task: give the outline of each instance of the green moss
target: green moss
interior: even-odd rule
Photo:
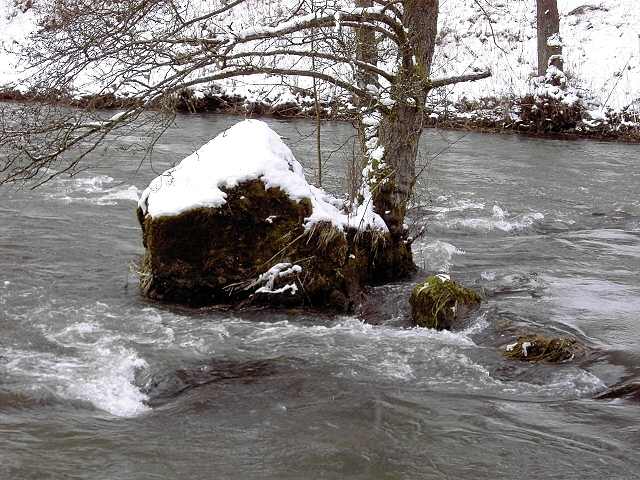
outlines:
[[[508,345],[503,353],[504,356],[511,359],[530,362],[538,362],[542,361],[555,363],[569,360],[573,358],[580,348],[575,339],[565,338],[552,338],[539,335],[526,335],[518,337],[514,344]]]
[[[464,287],[457,283],[449,280],[443,280],[436,276],[430,276],[423,283],[419,284],[413,289],[410,300],[412,319],[416,325],[428,328],[441,329],[451,329],[455,322],[481,303],[481,297],[474,291]]]

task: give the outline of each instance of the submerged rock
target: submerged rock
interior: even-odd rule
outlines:
[[[194,389],[217,383],[232,382],[239,382],[244,384],[256,382],[263,378],[281,374],[289,373],[299,361],[291,358],[278,357],[259,360],[239,361],[212,359],[205,364],[182,368],[155,376],[149,380],[143,390],[149,397],[147,404],[152,407],[158,407]]]
[[[594,397],[595,399],[602,400],[624,399],[636,402],[640,402],[640,380],[636,379],[634,380],[630,380],[619,383],[608,388]]]
[[[451,280],[445,275],[429,276],[423,283],[417,285],[413,290],[410,298],[411,316],[414,323],[418,326],[442,330],[453,328],[457,322],[463,318],[481,303],[481,298],[479,294]]]
[[[503,355],[511,359],[529,362],[539,362],[541,361],[554,363],[572,360],[576,355],[585,349],[577,343],[575,339],[567,338],[556,338],[539,335],[522,335],[517,338],[516,342],[506,346]]]
[[[382,219],[370,209],[361,209],[351,217],[342,211],[340,201],[307,183],[301,166],[277,134],[262,122],[253,120],[240,123],[220,135],[175,167],[154,180],[141,197],[137,211],[146,251],[141,267],[140,282],[142,293],[149,298],[192,306],[255,303],[286,306],[305,305],[342,311],[351,310],[358,300],[364,285],[408,274],[413,268],[410,246],[389,246],[389,233]]]

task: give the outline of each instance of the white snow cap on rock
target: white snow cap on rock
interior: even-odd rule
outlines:
[[[174,216],[189,210],[201,207],[217,208],[226,203],[226,195],[221,188],[232,188],[245,181],[261,180],[267,188],[279,187],[293,200],[310,199],[313,209],[312,215],[304,221],[307,228],[318,222],[327,221],[339,228],[352,227],[363,229],[370,228],[386,231],[387,227],[382,218],[373,211],[370,205],[360,207],[356,214],[348,215],[338,208],[341,202],[322,190],[311,185],[305,179],[302,165],[297,161],[291,151],[283,142],[280,136],[265,123],[258,120],[245,120],[224,131],[173,167],[154,179],[140,197],[139,206],[144,213],[154,218],[165,216]]]

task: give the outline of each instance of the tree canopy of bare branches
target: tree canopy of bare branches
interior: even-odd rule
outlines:
[[[372,206],[385,220],[395,243],[408,243],[403,221],[415,178],[415,165],[426,98],[431,89],[458,82],[485,79],[490,72],[473,72],[458,77],[435,79],[430,75],[437,31],[439,1],[430,0],[55,0],[42,8],[40,25],[23,54],[31,90],[41,97],[78,96],[85,92],[129,98],[127,109],[112,118],[88,108],[74,109],[58,105],[3,108],[0,144],[9,153],[2,159],[0,182],[45,181],[52,176],[82,168],[82,159],[118,129],[138,127],[150,107],[171,117],[172,103],[180,92],[232,78],[279,83],[292,78],[314,80],[323,94],[355,105],[362,153],[362,186],[357,204]],[[153,125],[156,131],[163,131],[161,123]]]

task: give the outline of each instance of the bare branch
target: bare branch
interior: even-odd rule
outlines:
[[[428,82],[431,88],[437,88],[458,83],[467,82],[477,81],[483,79],[491,77],[492,74],[491,71],[485,71],[481,72],[439,79],[431,80]]]
[[[341,56],[336,54],[313,51],[308,51],[283,49],[261,52],[248,52],[230,55],[223,58],[227,60],[231,60],[243,58],[260,57],[268,57],[281,55],[286,56],[297,56],[311,58],[318,58],[332,61],[338,63],[351,63],[355,66],[381,76],[390,82],[394,82],[395,76],[380,68],[375,65],[352,58]]]
[[[238,66],[234,69],[224,70],[215,74],[179,84],[173,87],[171,91],[175,91],[195,85],[228,78],[232,78],[259,74],[292,76],[314,78],[333,84],[339,87],[363,98],[371,99],[371,93],[361,89],[354,85],[322,72],[316,72],[308,70],[304,70],[281,68],[276,68],[249,66],[249,67]]]

